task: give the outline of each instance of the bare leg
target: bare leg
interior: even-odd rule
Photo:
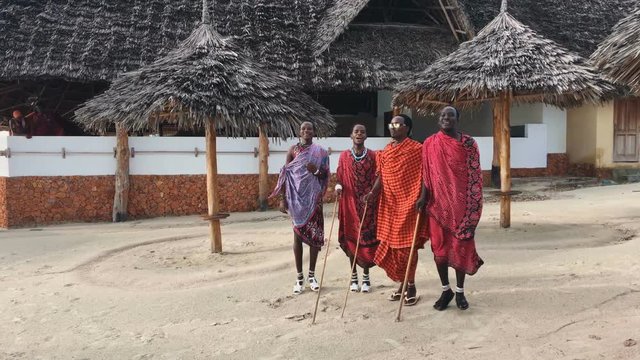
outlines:
[[[310,259],[308,276],[308,280],[310,288],[314,291],[318,291],[319,290],[319,286],[318,282],[315,277],[315,270],[318,254],[320,249],[310,246]]]
[[[456,277],[457,287],[462,288],[464,288],[465,275],[467,275],[462,271],[456,270]]]
[[[302,267],[303,249],[302,242],[298,235],[294,235],[293,251],[294,253],[295,263],[296,269],[298,274],[302,273]]]
[[[320,248],[310,247],[310,256],[309,271],[311,272],[315,272],[315,269],[318,256]],[[302,269],[302,267],[299,268]]]
[[[445,264],[439,264],[438,266],[437,264],[437,269],[441,282],[443,286],[449,285],[448,270],[448,266]]]
[[[300,238],[294,233],[293,251],[294,253],[295,264],[297,272],[297,279],[295,284],[293,288],[293,294],[300,294],[303,290],[303,280],[304,278],[302,272],[302,263],[303,253],[302,242]]]
[[[456,270],[456,280],[457,284],[456,295],[456,304],[459,309],[464,310],[468,309],[469,305],[464,294],[464,282],[466,274],[462,271]]]
[[[351,255],[350,257],[349,255],[350,263],[350,268],[351,268],[355,269],[353,270],[357,275],[357,266],[354,268],[353,266],[355,259],[353,255]]]

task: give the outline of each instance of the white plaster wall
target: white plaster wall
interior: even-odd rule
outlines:
[[[542,124],[527,124],[525,127],[525,138],[511,138],[511,168],[544,168],[547,166],[546,139],[546,125]],[[479,147],[482,170],[491,170],[491,165],[493,154],[493,137],[475,137]]]
[[[9,161],[9,176],[40,176],[93,175],[111,175],[115,174],[116,162],[112,152],[116,142],[115,137],[33,137],[29,139],[22,136],[8,136],[7,146],[11,149],[11,157]],[[103,152],[106,154],[85,155],[73,154],[73,152]],[[62,147],[69,153],[66,158],[62,159]],[[45,152],[49,154],[34,154],[28,152]]]
[[[11,158],[0,157],[0,176],[10,177],[29,176],[65,176],[114,175],[116,163],[113,153],[116,141],[115,137],[36,137],[29,139],[22,137],[0,137],[0,149],[11,148]],[[130,174],[135,175],[158,175],[205,174],[206,168],[205,139],[196,137],[129,137],[129,144],[135,151],[135,156],[130,159]],[[258,174],[258,159],[254,155],[254,149],[258,147],[258,138],[239,139],[219,138],[217,142],[218,158],[218,170],[220,174]],[[512,168],[535,168],[546,167],[546,124],[527,124],[525,138],[513,138],[511,144]],[[296,143],[297,139],[286,141],[272,141],[270,145],[269,173],[277,174],[285,162],[286,152],[290,146]],[[331,170],[335,172],[340,153],[351,146],[351,140],[347,138],[322,138],[315,141],[331,151],[330,160]],[[482,170],[490,170],[492,156],[492,137],[475,137],[480,147]],[[376,150],[383,149],[389,142],[389,138],[369,138],[366,143],[367,147]],[[73,152],[99,152],[102,154],[77,154]],[[62,158],[61,151],[64,146],[67,153],[66,158]],[[197,147],[200,153],[196,158],[194,151]],[[36,154],[28,152],[48,152],[48,154]],[[167,153],[183,150],[184,153]]]
[[[0,156],[0,177],[8,177],[9,175],[9,158],[2,156]],[[4,134],[0,135],[0,150],[4,150],[7,149],[8,145],[7,146],[8,140],[8,132],[5,133],[7,134]]]
[[[566,153],[567,149],[567,111],[553,106],[544,105],[543,110],[543,123],[547,125],[547,153]]]

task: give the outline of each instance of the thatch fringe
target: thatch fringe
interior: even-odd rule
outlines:
[[[539,35],[543,36],[584,57],[588,57],[595,50],[597,46],[610,32],[612,27],[632,10],[637,0],[577,0],[573,1],[543,0],[509,0],[508,7],[508,12]],[[457,0],[464,9],[477,29],[483,28],[498,15],[501,4],[501,0]]]
[[[640,93],[640,7],[637,7],[632,13],[616,24],[610,36],[601,43],[596,51],[592,54],[591,59],[596,66],[614,81],[618,83],[630,86],[636,93]]]
[[[516,20],[507,12],[502,12],[473,39],[460,45],[459,49],[445,57],[438,60],[425,70],[413,76],[399,84],[393,101],[395,106],[407,106],[426,111],[442,104],[454,103],[460,106],[470,106],[486,100],[495,99],[502,92],[510,91],[515,101],[526,102],[542,102],[562,107],[572,106],[586,102],[598,102],[615,95],[615,88],[584,63],[584,59],[567,51],[552,41],[539,36],[529,28]]]

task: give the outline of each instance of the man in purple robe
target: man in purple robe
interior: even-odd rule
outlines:
[[[304,279],[302,266],[303,250],[302,242],[310,246],[310,256],[309,271],[307,281],[312,291],[319,291],[319,284],[315,277],[315,269],[318,253],[324,243],[324,220],[322,206],[322,199],[328,185],[329,173],[329,157],[326,150],[312,141],[315,134],[315,126],[310,122],[305,122],[301,124],[299,135],[300,139],[299,143],[291,147],[287,154],[286,163],[280,173],[277,185],[271,196],[283,195],[279,208],[281,212],[290,214],[293,223],[294,237],[293,249],[297,274],[297,279],[293,289],[293,294],[300,294],[304,288]]]

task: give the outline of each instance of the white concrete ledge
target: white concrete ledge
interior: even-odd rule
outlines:
[[[0,150],[5,155],[0,157],[0,176],[5,177],[36,176],[75,176],[114,175],[116,164],[114,156],[115,137],[34,137],[30,139],[17,136],[0,136]],[[129,137],[129,146],[134,149],[134,157],[131,158],[130,171],[131,175],[174,175],[205,174],[205,140],[201,137]],[[258,174],[258,158],[253,154],[258,145],[258,138],[235,139],[229,138],[219,138],[217,142],[218,156],[218,169],[220,174]],[[546,124],[526,124],[525,138],[511,138],[511,156],[512,168],[546,168],[547,147]],[[298,140],[294,139],[287,141],[278,141],[270,143],[269,172],[276,175],[284,163],[287,149]],[[330,160],[332,172],[336,170],[339,153],[351,146],[350,138],[323,138],[316,141],[324,147],[333,149]],[[491,137],[476,137],[480,149],[482,170],[490,170],[493,149]],[[369,138],[366,144],[371,149],[380,150],[389,142],[389,138]]]

